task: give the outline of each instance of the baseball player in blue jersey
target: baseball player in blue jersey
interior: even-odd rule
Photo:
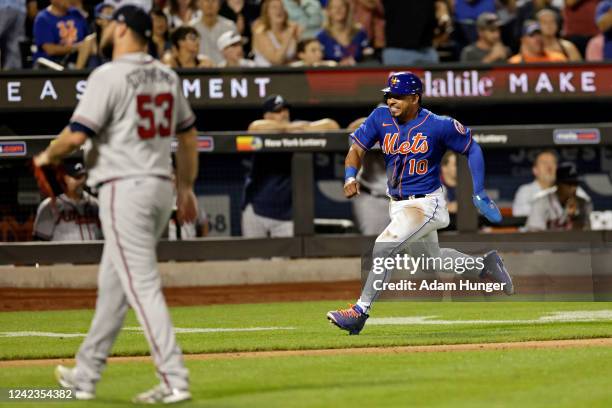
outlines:
[[[370,149],[378,142],[384,155],[387,170],[390,223],[376,240],[372,258],[391,257],[417,247],[429,257],[454,260],[456,265],[474,265],[462,271],[464,275],[490,279],[501,284],[507,295],[513,294],[513,283],[499,255],[494,250],[486,254],[479,263],[475,258],[449,248],[439,248],[437,230],[446,227],[450,221],[440,177],[441,158],[448,149],[467,156],[473,183],[473,201],[480,213],[493,223],[499,223],[502,218],[497,206],[487,195],[484,189],[484,160],[481,148],[472,138],[471,130],[452,118],[437,115],[421,106],[423,84],[418,76],[410,72],[397,72],[388,77],[388,87],[384,89],[386,106],[377,107],[360,127],[351,134],[353,142],[345,159],[345,177],[344,192],[347,199],[359,194],[360,185],[356,178],[366,151]],[[351,334],[359,334],[369,316],[369,311],[380,292],[376,281],[388,282],[391,272],[386,268],[383,274],[371,269],[358,302],[347,309],[328,312],[327,317],[332,323]],[[445,266],[437,270],[443,272],[456,273]]]

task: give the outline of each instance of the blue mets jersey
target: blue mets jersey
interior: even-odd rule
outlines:
[[[447,149],[460,153],[466,153],[472,142],[471,130],[452,118],[437,115],[424,108],[420,109],[416,118],[403,124],[399,124],[385,105],[375,109],[361,126],[351,135],[354,142],[365,150],[369,150],[378,142],[384,155],[387,170],[388,188],[389,195],[395,199],[404,199],[411,195],[431,193],[441,186],[440,172],[441,160]]]

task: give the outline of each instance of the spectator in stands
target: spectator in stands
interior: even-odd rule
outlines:
[[[300,40],[298,43],[297,48],[297,53],[298,61],[291,62],[290,66],[295,67],[337,66],[336,61],[323,59],[323,48],[319,41],[315,38],[308,38]]]
[[[441,179],[444,186],[445,196],[447,203],[448,212],[452,215],[457,213],[458,207],[456,198],[457,176],[457,161],[456,154],[449,150],[443,157],[441,163]]]
[[[551,52],[557,52],[565,55],[568,61],[582,61],[582,56],[574,44],[566,39],[560,38],[559,33],[558,17],[556,13],[549,9],[542,9],[537,14],[537,18],[541,28],[545,51]]]
[[[262,7],[260,20],[254,25],[253,44],[254,60],[258,66],[285,65],[294,60],[296,51],[296,46],[301,34],[301,30],[300,26],[288,20],[288,16],[281,0],[264,0]]]
[[[217,42],[217,45],[222,54],[224,59],[217,67],[256,67],[255,62],[252,60],[244,58],[243,47],[242,49],[243,39],[237,32],[229,31],[220,36]]]
[[[351,4],[349,0],[329,0],[326,9],[326,22],[322,30],[317,34],[317,38],[323,46],[324,54],[324,59],[337,61],[340,65],[354,65],[362,60],[367,53],[372,54],[371,48],[370,50],[366,31],[354,22],[350,12]]]
[[[496,11],[495,0],[456,0],[454,10],[454,19],[457,31],[456,39],[461,47],[466,46],[475,42],[478,40],[477,25],[477,18],[483,13],[495,13]]]
[[[532,173],[534,177],[534,181],[520,186],[515,195],[512,206],[512,212],[514,217],[523,217],[528,216],[531,211],[532,202],[537,193],[550,188],[554,185],[557,166],[557,157],[555,152],[550,150],[546,150],[541,152],[537,155],[532,167]]]
[[[506,62],[510,55],[510,49],[503,44],[501,40],[500,29],[501,22],[496,14],[486,12],[479,15],[476,23],[478,34],[478,40],[474,43],[466,47],[462,50],[461,57],[461,62],[474,62],[487,63]]]
[[[434,29],[439,25],[436,15],[436,0],[403,1],[389,0],[382,0],[385,12],[385,30],[386,46],[383,51],[382,56],[384,65],[408,65],[428,63],[436,63],[440,60],[437,53],[433,46]]]
[[[291,165],[291,155],[274,153],[260,153],[254,155],[246,182],[242,206],[242,235],[250,238],[265,237],[284,237],[293,236],[292,208]],[[302,121],[291,121],[288,102],[280,95],[271,95],[263,103],[263,119],[252,122],[249,127],[249,131],[274,132],[286,133],[293,132],[313,132],[339,129],[338,123],[331,119],[322,119],[314,122]]]
[[[575,44],[581,54],[586,56],[586,47],[589,39],[599,34],[599,31],[593,17],[599,0],[565,0],[565,6],[562,11],[563,13],[563,34],[565,38]]]
[[[598,62],[604,60],[603,53],[604,49],[605,39],[603,34],[598,34],[590,39],[587,45],[585,53],[585,60],[591,62]]]
[[[531,21],[526,21],[523,30],[523,34],[521,38],[521,47],[519,53],[511,57],[508,61],[510,63],[525,63],[548,62],[564,62],[568,60],[563,54],[553,51],[546,51],[544,48],[544,42],[540,26],[537,22]]]
[[[231,31],[237,31],[236,25],[231,20],[219,15],[220,4],[220,0],[200,0],[200,4],[202,12],[202,18],[192,26],[200,33],[200,53],[209,57],[216,65],[223,61],[223,57],[217,46],[217,40],[224,32]]]
[[[83,190],[86,180],[86,171],[81,160],[67,159],[63,162],[66,174],[63,177],[64,193],[58,196],[53,204],[51,198],[46,198],[39,206],[33,228],[33,234],[35,239],[50,241],[85,241],[103,239],[98,214],[98,204],[96,199]]]
[[[167,14],[170,28],[172,30],[184,25],[193,25],[200,21],[202,17],[202,12],[198,6],[198,0],[169,0],[168,5],[165,10],[166,16]]]
[[[389,199],[387,195],[387,177],[384,157],[378,144],[371,150],[366,152],[362,161],[362,166],[356,178],[360,184],[360,194],[352,199],[352,210],[356,225],[361,234],[371,236],[376,236],[380,234],[390,222],[389,211]],[[346,129],[354,131],[365,122],[366,117],[362,117],[352,122]]]
[[[322,27],[324,18],[323,11],[319,0],[283,0],[283,3],[288,15],[289,20],[297,24],[301,27],[301,36],[305,38],[315,37]]]
[[[354,22],[361,25],[367,33],[370,45],[377,51],[383,49],[385,45],[385,25],[384,8],[381,0],[351,0],[353,8],[353,18]]]
[[[34,38],[37,50],[33,57],[35,61],[40,58],[46,58],[58,63],[64,64],[76,61],[76,54],[82,49],[82,42],[88,33],[88,29],[87,22],[78,10],[69,7],[69,0],[51,0],[51,4],[45,9],[39,12],[34,23]]]
[[[112,5],[105,3],[99,3],[94,10],[94,24],[92,28],[93,33],[86,37],[81,48],[81,52],[79,52],[75,66],[76,69],[90,68],[94,68],[102,64],[108,60],[101,52],[99,46],[103,29],[108,25],[111,20],[114,9]]]
[[[89,14],[85,8],[83,4],[83,0],[69,0],[69,6],[79,11],[82,16],[85,20],[89,20]]]
[[[169,30],[167,17],[161,9],[153,9],[150,13],[152,21],[152,27],[153,27],[149,53],[155,58],[162,59],[166,52],[167,51],[171,50],[172,45],[169,38]]]
[[[576,167],[573,163],[566,162],[559,165],[556,171],[556,181],[555,186],[536,194],[526,225],[527,231],[543,231],[586,230],[590,229],[590,215],[592,211],[592,203],[577,194],[579,179]]]
[[[603,0],[597,5],[596,14],[596,22],[599,29],[602,33],[604,37],[604,41],[603,56],[605,60],[612,60],[612,0]]]
[[[527,21],[532,20],[536,20],[537,13],[543,9],[549,9],[555,12],[559,17],[561,14],[559,8],[555,7],[552,0],[533,0],[525,2],[518,8],[515,26],[515,38],[522,38],[522,31]]]
[[[259,18],[260,12],[259,4],[254,4],[254,2],[246,0],[225,0],[222,5],[219,14],[233,21],[236,25],[237,31],[243,38],[243,51],[244,55],[248,55],[250,53],[252,44],[252,24]]]
[[[135,5],[143,9],[147,12],[150,12],[153,7],[153,0],[104,0],[105,3],[112,4],[116,10],[117,9],[125,5]]]
[[[194,27],[188,26],[181,26],[174,30],[170,36],[170,40],[172,44],[172,48],[171,52],[166,52],[162,60],[163,63],[173,68],[201,68],[214,67],[215,65],[213,61],[205,55],[199,53],[200,47],[200,36],[198,32]]]
[[[17,69],[22,67],[21,53],[20,48],[20,42],[23,38],[25,33],[26,11],[26,7],[25,0],[9,1],[0,1],[0,69]]]

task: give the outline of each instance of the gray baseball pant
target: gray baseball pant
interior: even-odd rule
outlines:
[[[89,331],[76,357],[75,381],[80,389],[93,392],[105,366],[107,357],[116,338],[120,331],[129,305],[134,310],[148,342],[160,381],[170,388],[188,389],[188,372],[184,365],[181,350],[177,344],[170,316],[161,288],[161,279],[157,268],[156,245],[161,234],[168,223],[173,203],[173,184],[168,180],[151,176],[120,179],[104,184],[99,191],[100,217],[105,239],[104,248],[98,276],[98,294],[95,314]]]

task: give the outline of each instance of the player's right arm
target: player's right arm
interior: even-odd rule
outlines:
[[[35,164],[39,166],[58,163],[65,157],[85,143],[88,137],[93,137],[104,127],[110,117],[115,101],[115,90],[117,81],[112,72],[108,70],[105,65],[92,72],[88,78],[86,88],[74,112],[69,124],[51,144],[41,153],[34,158]]]
[[[344,191],[345,197],[350,198],[360,193],[360,185],[356,178],[357,174],[361,168],[366,151],[373,147],[378,140],[378,109],[376,109],[359,125],[351,135],[352,143],[346,156],[345,161],[345,174]],[[357,125],[354,121],[351,125]]]
[[[361,167],[366,150],[354,143],[350,147],[345,160],[345,174],[344,193],[346,198],[351,198],[356,195],[360,194],[360,185],[356,178],[357,173]]]

